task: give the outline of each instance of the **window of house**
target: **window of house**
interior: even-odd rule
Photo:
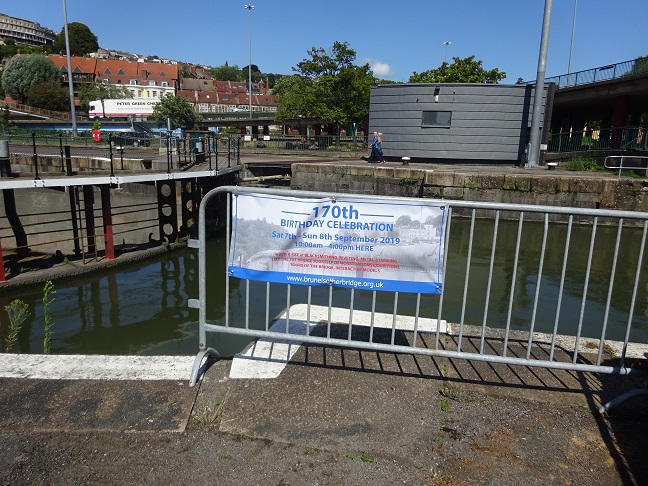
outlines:
[[[156,82],[154,81],[149,81],[149,86],[156,86]]]
[[[452,112],[450,111],[422,111],[422,127],[443,127],[448,128],[451,126]]]
[[[152,96],[153,98],[157,98],[157,91],[155,90],[152,91]]]
[[[131,85],[137,85],[137,80],[135,80],[131,79],[130,82]]]
[[[168,87],[168,82],[164,81],[161,84],[162,87]]]

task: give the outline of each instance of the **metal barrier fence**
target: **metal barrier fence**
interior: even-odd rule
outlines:
[[[645,127],[627,126],[602,129],[565,132],[550,134],[548,144],[548,151],[558,153],[563,152],[620,149],[623,150],[635,149],[633,150],[648,150],[648,135]]]
[[[481,202],[448,201],[222,186],[207,193],[200,206],[199,240],[189,240],[189,246],[199,250],[199,297],[189,301],[189,306],[199,310],[199,350],[194,363],[189,385],[196,384],[204,357],[218,356],[218,351],[208,345],[208,333],[228,334],[291,343],[301,343],[395,353],[417,354],[502,364],[625,375],[642,373],[631,364],[638,343],[648,343],[648,298],[643,290],[648,283],[644,257],[648,227],[648,213]],[[222,289],[222,281],[208,289],[208,275],[225,271],[227,262],[208,260],[205,215],[211,197],[226,195],[229,215],[234,199],[242,195],[284,196],[302,198],[342,199],[397,204],[447,204],[446,224],[441,239],[446,250],[442,254],[443,292],[439,295],[336,288],[332,285],[314,286],[269,283],[225,277],[225,316],[207,316],[211,298]],[[244,302],[242,315],[231,314],[229,300]],[[231,230],[229,222],[225,238],[229,243]]]

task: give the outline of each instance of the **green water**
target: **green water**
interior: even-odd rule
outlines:
[[[182,249],[151,259],[75,279],[55,281],[55,299],[51,306],[54,333],[51,346],[53,354],[104,354],[191,355],[198,351],[197,323],[198,311],[187,307],[188,298],[198,298],[197,250]],[[529,329],[538,276],[542,225],[525,223],[516,278],[510,324],[512,329]],[[611,272],[611,257],[617,229],[598,228],[583,322],[583,336],[601,337]],[[579,323],[591,227],[575,227],[572,233],[558,332],[573,335]],[[608,339],[622,340],[625,334],[638,254],[640,231],[624,230],[608,319]],[[504,327],[507,323],[517,227],[516,222],[500,222],[490,299],[488,303],[488,326]],[[548,238],[537,309],[535,331],[552,332],[554,324],[567,226],[552,225]],[[451,228],[442,317],[454,323],[461,320],[466,259],[470,221],[454,219]],[[476,224],[464,323],[482,325],[492,241],[492,222],[481,222]],[[36,286],[0,294],[1,308],[17,297],[24,300],[32,311],[19,335],[14,352],[43,353],[43,323],[42,286]],[[217,237],[208,243],[208,319],[220,323],[224,317],[224,239]],[[644,267],[635,308],[630,341],[648,343],[648,283]],[[251,282],[250,319],[252,327],[263,327],[265,320],[265,284]],[[246,305],[245,284],[231,278],[230,314],[232,322],[242,326]],[[227,355],[241,350],[249,340],[245,338],[210,334],[208,345]],[[272,318],[286,307],[286,286],[272,285],[269,314]],[[421,316],[437,318],[439,297],[423,295],[421,302]],[[398,313],[413,315],[416,297],[407,293],[398,296]],[[390,313],[394,310],[394,295],[379,292],[375,311]],[[355,291],[354,309],[371,310],[372,292]],[[351,290],[334,289],[333,306],[349,307]],[[312,293],[312,304],[328,305],[328,288],[315,288]],[[306,287],[291,286],[291,304],[307,302]],[[2,339],[7,334],[7,315],[2,311]]]

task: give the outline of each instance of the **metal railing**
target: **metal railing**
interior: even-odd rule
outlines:
[[[261,135],[253,136],[241,136],[241,148],[244,152],[263,153],[286,153],[316,156],[323,156],[342,153],[355,155],[366,152],[368,145],[368,140],[366,136],[351,136],[317,135],[304,136],[300,135]]]
[[[208,332],[287,342],[456,358],[500,364],[625,375],[638,374],[640,370],[631,366],[634,343],[648,342],[648,302],[641,291],[648,283],[643,259],[648,231],[648,213],[479,202],[441,201],[390,197],[220,186],[204,196],[200,209],[199,240],[190,240],[189,246],[199,250],[199,297],[189,301],[189,306],[199,310],[199,351],[194,362],[190,385],[196,384],[204,357],[219,355],[217,350],[208,346]],[[446,223],[441,239],[446,250],[441,251],[443,292],[439,295],[336,288],[259,282],[225,277],[225,285],[208,289],[207,275],[225,271],[225,262],[207,261],[205,210],[211,198],[227,194],[229,215],[233,199],[245,194],[278,196],[335,201],[340,198],[394,204],[428,204],[447,205]],[[209,298],[225,287],[225,316],[208,316]],[[229,313],[229,299],[245,302],[241,316]],[[271,320],[279,301],[284,315]],[[229,217],[225,241],[230,241]]]
[[[622,170],[646,170],[648,167],[648,156],[634,156],[636,155],[626,156],[623,155],[619,156],[607,156],[604,161],[604,168],[609,169],[618,170],[620,177]]]
[[[548,151],[557,153],[564,152],[599,150],[648,150],[648,131],[645,127],[631,126],[619,127],[592,130],[586,129],[577,131],[553,133],[549,135],[548,146]]]
[[[603,66],[587,70],[570,73],[544,79],[546,83],[555,83],[558,88],[565,88],[611,80],[642,73],[648,71],[648,63],[645,58],[632,60]],[[535,84],[535,80],[527,83],[528,84]]]
[[[196,140],[165,135],[157,136],[146,133],[122,132],[106,132],[102,133],[100,138],[93,138],[91,133],[82,133],[73,137],[71,133],[44,134],[28,133],[0,135],[0,139],[8,140],[11,157],[11,165],[21,172],[33,173],[36,180],[46,173],[64,172],[72,176],[76,171],[100,172],[108,172],[112,175],[121,171],[158,170],[188,170],[197,165],[217,170],[240,165],[240,143],[238,137],[216,137],[211,134],[205,135],[200,146],[196,148]]]

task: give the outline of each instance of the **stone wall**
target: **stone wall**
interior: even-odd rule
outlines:
[[[453,200],[480,201],[585,208],[594,208],[639,211],[648,211],[648,180],[628,177],[621,177],[608,173],[580,173],[561,170],[529,169],[491,166],[457,167],[449,166],[429,168],[405,166],[400,167],[332,164],[293,164],[291,189],[331,192],[448,199]]]

